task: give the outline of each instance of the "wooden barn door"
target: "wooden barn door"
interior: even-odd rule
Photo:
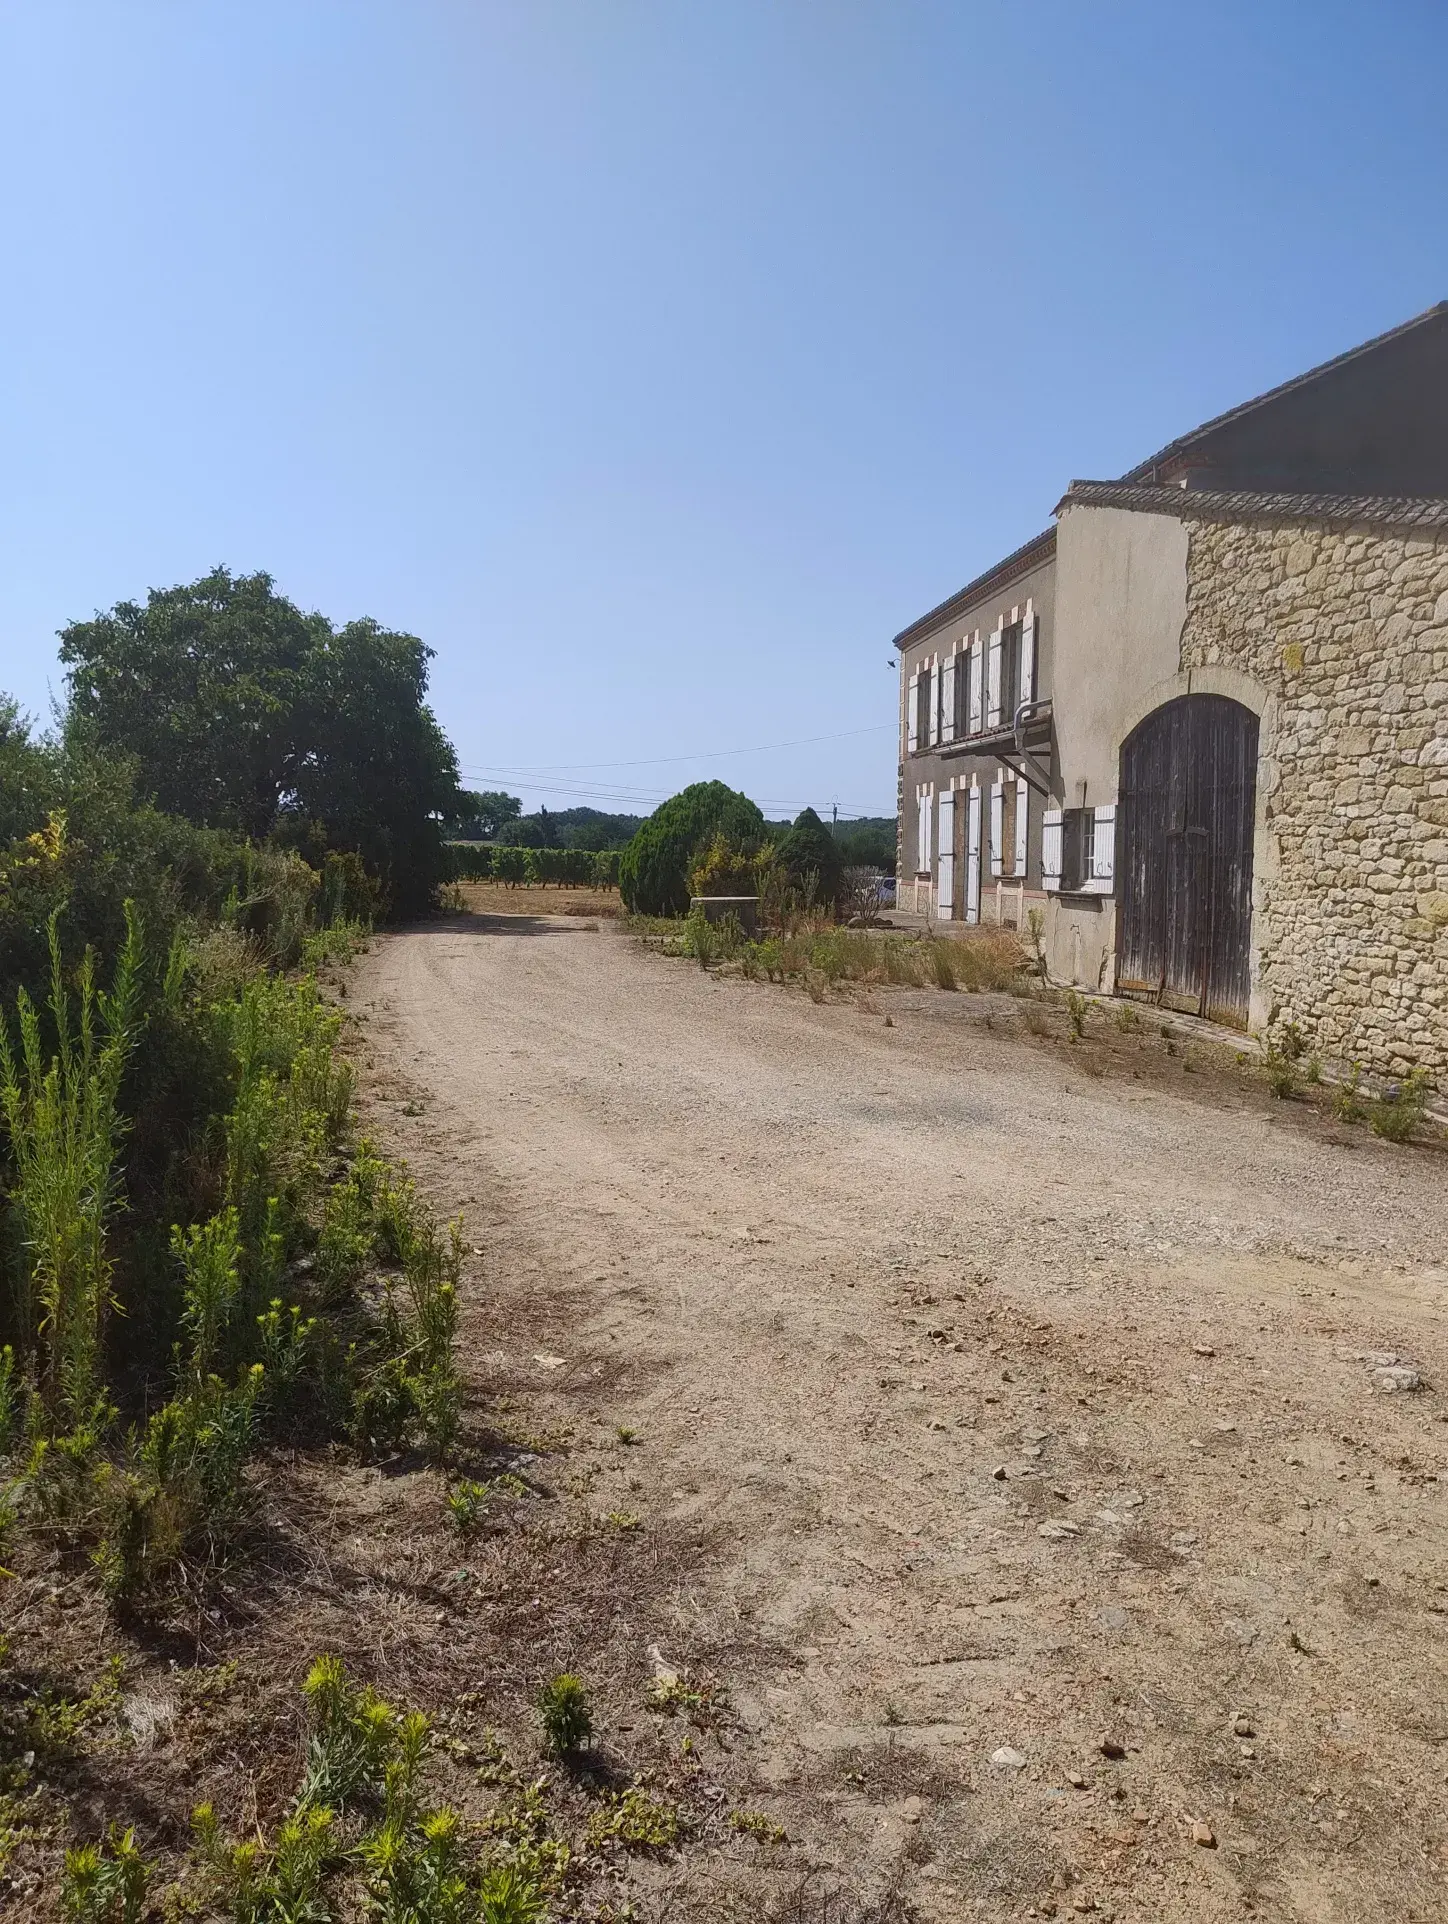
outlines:
[[[1250,984],[1251,889],[1258,720],[1249,710],[1222,696],[1181,697],[1149,715],[1123,744],[1117,823],[1117,985],[1122,990],[1151,993],[1166,1005],[1239,1027],[1246,1027]]]

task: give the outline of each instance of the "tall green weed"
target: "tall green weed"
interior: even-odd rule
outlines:
[[[120,1201],[116,1162],[125,1123],[118,1104],[121,1081],[140,1028],[139,983],[143,945],[137,917],[128,904],[127,931],[109,991],[96,988],[94,952],[87,950],[80,969],[74,1006],[64,977],[57,910],[49,920],[51,983],[48,1005],[53,1052],[47,1051],[40,1012],[23,987],[17,994],[19,1052],[12,1046],[8,1021],[0,1011],[0,1098],[14,1165],[12,1203],[19,1218],[24,1251],[19,1269],[18,1335],[27,1347],[39,1398],[51,1430],[82,1422],[99,1393],[103,1326],[111,1303],[111,1265],[105,1233]]]

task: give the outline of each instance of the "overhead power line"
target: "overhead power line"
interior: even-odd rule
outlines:
[[[558,774],[665,765],[779,751],[858,737],[877,732],[894,732],[896,723],[887,722],[853,730],[790,741],[721,750],[698,750],[661,757],[582,764],[521,765],[500,771],[519,779],[530,774]]]
[[[539,782],[531,779],[519,784],[539,794],[556,796],[599,807],[605,812],[630,813],[630,805],[651,810],[669,798],[668,794],[592,784]],[[795,799],[755,797],[761,809],[797,813],[805,806],[820,806]],[[496,768],[465,767],[460,771],[468,780],[495,781],[514,778],[510,771]],[[884,817],[894,814],[892,810],[840,804],[840,814],[845,817]]]

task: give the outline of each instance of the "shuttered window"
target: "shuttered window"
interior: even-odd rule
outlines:
[[[939,919],[952,919],[954,911],[954,814],[956,797],[954,791],[946,790],[940,794],[938,826],[939,846],[936,873],[936,908]]]
[[[979,922],[981,845],[981,790],[974,782],[969,792],[967,816],[966,855],[965,918],[968,923]]]
[[[956,692],[958,665],[957,656],[953,654],[942,664],[941,673],[940,723],[940,742],[947,745],[956,739]]]
[[[991,875],[998,878],[1002,873],[1004,832],[1004,783],[998,779],[992,784],[990,792],[989,841],[989,862]]]
[[[995,728],[1001,725],[1002,713],[1002,654],[1003,632],[999,628],[990,635],[987,653],[986,728]]]
[[[1023,778],[1018,778],[1016,788],[1014,870],[1016,878],[1025,878],[1027,872],[1028,854],[1029,786]]]
[[[1047,891],[1058,891],[1061,887],[1063,867],[1063,810],[1049,809],[1044,812],[1042,820],[1042,884]]]
[[[1094,809],[1094,834],[1091,853],[1091,876],[1094,881],[1110,889],[1114,879],[1115,805],[1104,805]]]
[[[1035,699],[1036,646],[1038,624],[1038,618],[1031,612],[1022,623],[1020,648],[1019,699],[1023,704]]]
[[[968,726],[971,733],[980,733],[982,726],[982,709],[983,656],[980,636],[977,630],[971,645],[969,655],[969,691]]]
[[[926,738],[929,746],[935,746],[939,738],[939,695],[940,675],[939,666],[933,663],[925,675],[926,697]]]
[[[907,753],[913,754],[919,751],[919,672],[915,671],[910,674],[908,681],[907,708]]]
[[[916,874],[929,874],[931,865],[931,798],[929,792],[922,792],[917,798],[917,857]]]

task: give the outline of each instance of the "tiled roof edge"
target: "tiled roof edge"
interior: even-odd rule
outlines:
[[[910,624],[893,638],[891,646],[898,651],[922,638],[936,627],[965,611],[1020,574],[1048,559],[1055,552],[1056,530],[1053,525],[1013,551],[939,605]]]
[[[1439,302],[1414,317],[1342,353],[1219,414],[1176,438],[1120,478],[1127,482],[1138,481],[1215,432],[1260,408],[1335,372],[1354,361],[1428,325],[1443,324],[1448,314],[1448,302]]]
[[[1448,530],[1448,500],[1437,498],[1226,490],[1201,490],[1157,484],[1073,480],[1055,512],[1075,506],[1111,507],[1130,511],[1167,514],[1186,519],[1247,523],[1304,521],[1343,527],[1355,525],[1390,527],[1431,532]]]

